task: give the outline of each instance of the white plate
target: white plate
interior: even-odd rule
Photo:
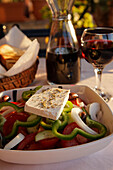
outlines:
[[[98,102],[101,104],[101,108],[103,112],[102,123],[104,123],[107,127],[110,132],[110,135],[99,140],[98,140],[88,143],[81,145],[66,148],[56,149],[47,150],[33,151],[24,151],[10,150],[6,150],[0,149],[0,159],[7,162],[22,164],[39,164],[52,163],[70,160],[79,158],[91,154],[100,150],[104,148],[112,141],[113,137],[113,116],[111,111],[107,104],[106,104],[102,98],[91,89],[89,87],[85,86],[77,86],[79,85],[73,86],[65,86],[67,85],[61,87],[71,89],[71,92],[76,92],[87,104],[93,102]],[[0,93],[0,97],[6,94],[10,96],[12,101],[15,101],[21,98],[21,96],[22,92],[29,89],[33,89],[35,87],[28,87],[26,88],[19,89],[13,90],[11,90],[3,92]]]

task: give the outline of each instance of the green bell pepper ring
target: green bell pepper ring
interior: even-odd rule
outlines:
[[[47,118],[46,119],[46,123],[52,124],[52,122],[53,124],[55,120],[54,120]]]
[[[36,92],[32,90],[28,90],[30,91],[24,91],[22,94],[22,98],[25,102],[26,101]]]
[[[49,124],[43,121],[41,121],[40,124],[45,130],[51,130],[52,128],[52,124]]]
[[[89,139],[96,140],[101,138],[105,136],[107,131],[107,128],[102,124],[91,119],[90,120],[90,116],[87,115],[86,120],[87,124],[91,127],[95,127],[99,129],[100,133],[98,134],[96,134],[94,135],[86,132],[81,129],[77,128],[74,129],[70,134],[66,135],[60,133],[57,131],[61,128],[59,127],[62,126],[60,121],[58,120],[54,122],[56,123],[53,123],[52,130],[53,134],[60,139],[65,140],[70,140],[74,138],[74,136],[75,138],[77,134],[79,134]]]
[[[67,101],[67,102],[63,110],[65,112],[70,112],[72,110],[73,106],[72,102],[71,101]]]
[[[54,120],[50,120],[46,119],[46,122],[42,121],[41,120],[40,124],[45,130],[52,130],[52,126],[55,121]],[[68,123],[68,114],[64,112],[62,114],[62,120],[63,121],[59,120],[61,122],[61,126],[60,126],[59,130],[63,129]],[[48,122],[48,123],[47,124],[47,122]]]
[[[64,129],[64,128],[68,123],[68,118],[69,118],[67,113],[66,112],[62,112],[62,117],[63,121],[59,120],[60,122],[60,126],[58,130],[60,130]],[[54,123],[53,122],[53,124],[54,124]],[[53,129],[53,126],[52,127]]]
[[[37,86],[35,89],[27,91],[24,91],[22,94],[22,99],[25,101],[27,101],[32,95],[36,93],[36,91],[37,91],[43,86]]]
[[[40,125],[46,130],[51,130],[52,128],[52,124],[53,124],[55,120],[53,120],[48,118],[47,117],[45,121],[41,120]]]
[[[6,136],[5,135],[5,139],[9,139],[13,138],[16,134],[18,130],[19,125],[20,126],[25,127],[32,127],[36,125],[41,121],[41,117],[39,116],[38,115],[37,119],[33,120],[34,121],[24,122],[17,120],[16,121],[13,126],[13,128],[10,134]]]
[[[12,103],[8,102],[3,102],[1,103],[0,104],[0,109],[5,106],[9,106],[14,108],[17,112],[21,112],[24,111],[24,107],[20,107]]]
[[[37,86],[34,90],[35,92],[39,90],[42,86]]]
[[[82,109],[86,114],[87,115],[86,118],[86,123],[89,127],[93,128],[93,127],[98,129],[99,130],[101,135],[102,135],[103,138],[107,132],[107,128],[102,124],[101,123],[91,119],[89,114],[88,113],[85,109],[86,108],[82,108]]]

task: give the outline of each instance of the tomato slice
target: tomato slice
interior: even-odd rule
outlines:
[[[23,139],[23,142],[22,140],[18,146],[17,145],[17,150],[41,150],[48,149],[52,149],[56,147],[59,140],[57,137],[45,139],[41,140],[37,142],[35,142],[35,137],[37,133],[32,133],[28,135]]]
[[[13,111],[9,113],[4,116],[6,119],[13,114],[17,112],[15,111]]]
[[[79,104],[83,101],[79,98],[74,98],[76,99],[72,99],[71,102],[76,105],[79,106],[81,105]]]
[[[39,140],[38,142],[32,141],[28,146],[27,144],[25,148],[24,146],[24,150],[42,150],[43,149],[41,145],[39,144]],[[18,149],[18,148],[17,147],[17,149]]]
[[[53,137],[55,138],[51,138],[40,140],[41,141],[31,143],[30,146],[25,150],[41,150],[48,149],[52,149],[56,148],[57,144],[59,140],[57,137]]]
[[[25,103],[26,102],[10,102],[20,107],[24,107]]]
[[[40,145],[45,149],[51,149],[55,148],[56,145],[59,140],[57,137],[53,137],[55,138],[42,139],[44,140],[39,141]]]
[[[11,133],[13,126],[14,122],[17,120],[19,120],[25,122],[29,116],[27,113],[23,112],[18,112],[20,113],[14,112],[11,114],[7,115],[6,121],[3,126],[3,132],[4,136],[6,136]]]
[[[69,100],[75,105],[77,104],[76,101],[75,97],[74,99]]]
[[[61,140],[61,146],[64,147],[77,146],[75,145],[83,144],[89,141],[88,140],[88,139],[78,134],[76,137],[71,140]],[[75,123],[77,122],[73,122],[69,124],[64,128],[63,134],[70,134],[74,129],[74,128],[78,127],[76,128],[81,128]]]
[[[13,112],[10,114],[10,112],[7,116],[7,120],[12,118],[13,120],[13,118],[17,120],[24,121],[26,121],[29,116],[29,114],[25,112],[15,112],[17,111]]]
[[[76,137],[78,142],[80,143],[78,144],[84,144],[88,142],[90,140],[78,134]]]
[[[25,146],[26,148],[28,144],[29,145],[31,142],[35,141],[35,137],[36,133],[32,133],[28,135],[19,143],[18,147],[17,145],[17,150],[24,150]]]
[[[27,129],[26,127],[20,127],[22,126],[18,127],[18,135],[20,133],[24,135],[25,136],[29,135],[28,134]]]
[[[75,98],[71,100],[70,100],[73,104],[78,106],[81,107],[81,103],[83,102],[84,104],[83,100],[77,97],[78,98]]]
[[[20,104],[20,102],[9,102],[15,104],[16,105]]]
[[[61,140],[61,147],[65,147],[63,148],[68,147],[69,147],[77,145],[79,145],[79,144],[76,137],[71,140]],[[69,124],[64,128],[63,133],[63,134],[67,135],[65,134],[70,134],[73,130],[75,128],[79,126],[74,122],[73,122]]]

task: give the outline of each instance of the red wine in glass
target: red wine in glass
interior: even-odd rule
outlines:
[[[85,43],[84,44],[82,48],[82,57],[84,58],[90,63],[96,67],[103,67],[107,64],[108,64],[112,61],[113,57],[113,41],[109,40],[87,40],[83,42]]]
[[[111,62],[113,58],[113,29],[111,28],[98,27],[96,28],[89,28],[84,30],[81,39],[81,41],[82,57],[86,59],[85,60],[93,65],[96,78],[96,84],[95,89],[99,95],[105,99],[108,102],[111,97],[111,95],[102,91],[101,86],[101,80],[102,72],[105,66]]]

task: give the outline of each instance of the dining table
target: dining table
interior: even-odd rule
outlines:
[[[0,170],[113,170],[113,140],[108,146],[101,150],[90,155],[89,155],[79,158],[72,160],[61,162],[45,164],[18,164],[5,162],[1,160],[0,161]],[[92,65],[87,62],[83,59],[81,59],[81,77],[79,82],[75,84],[80,85],[86,85],[92,88],[95,86],[95,78],[94,71]],[[39,58],[39,63],[36,75],[34,81],[28,86],[47,85],[48,85],[47,79],[46,66],[46,60],[44,57],[40,57],[42,58]],[[103,88],[109,93],[113,96],[113,62],[109,63],[111,64],[106,65],[106,66],[103,71],[102,80],[102,88]],[[111,96],[111,100],[108,102],[107,103],[111,110],[113,111],[113,99]]]

